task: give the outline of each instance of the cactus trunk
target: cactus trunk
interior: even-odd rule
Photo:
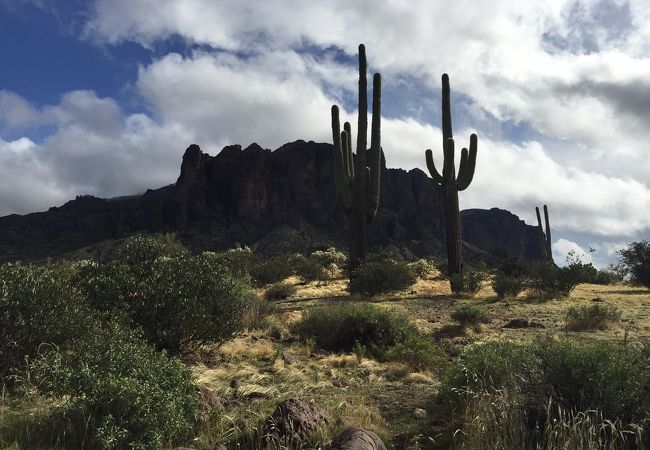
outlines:
[[[543,259],[546,261],[554,264],[552,253],[552,245],[550,224],[548,210],[547,205],[543,206],[544,213],[545,231],[544,230],[541,219],[540,212],[538,207],[535,207],[538,224],[538,232],[540,245],[540,249]]]
[[[444,186],[445,192],[446,235],[448,260],[448,274],[450,275],[458,273],[462,273],[461,232],[458,195],[458,191],[454,183]]]
[[[336,105],[332,106],[332,130],[334,145],[334,169],[337,195],[346,213],[350,218],[350,227],[349,262],[351,271],[359,267],[366,257],[367,249],[367,225],[375,216],[379,202],[381,158],[380,132],[381,76],[374,73],[373,82],[373,96],[370,152],[367,148],[367,130],[368,126],[367,111],[368,107],[365,48],[362,43],[359,47],[359,84],[358,131],[356,147],[356,156],[352,154],[351,126],[346,121],[343,132],[340,128],[339,111]]]
[[[445,194],[445,211],[448,269],[448,275],[461,274],[463,268],[461,230],[459,207],[458,192],[466,189],[470,184],[473,178],[475,170],[478,138],[475,133],[471,135],[469,149],[463,148],[461,152],[460,163],[457,177],[454,163],[455,149],[452,128],[451,105],[449,78],[447,74],[442,75],[442,124],[444,161],[442,175],[436,169],[431,149],[426,151],[426,160],[429,171],[435,183],[443,187]]]

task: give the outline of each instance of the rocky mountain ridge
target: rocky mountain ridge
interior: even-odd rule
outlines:
[[[305,251],[336,245],[345,249],[347,237],[347,220],[337,202],[335,193],[331,144],[295,141],[272,151],[253,144],[243,149],[238,145],[227,146],[214,156],[203,153],[198,145],[190,145],[183,155],[180,176],[175,184],[148,191],[142,195],[104,199],[84,195],[46,212],[0,217],[0,261],[31,260],[63,256],[79,249],[140,232],[173,232],[192,250],[217,250],[239,245],[249,245],[265,253],[284,251]],[[391,246],[404,253],[420,256],[442,256],[444,252],[444,214],[441,189],[421,170],[388,169],[383,162],[381,177],[381,195],[378,213],[368,231],[370,249]],[[460,213],[468,258],[493,260],[510,255],[531,259],[541,258],[536,229],[507,211],[494,208],[490,210],[467,210]]]

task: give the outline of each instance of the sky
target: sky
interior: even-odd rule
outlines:
[[[456,147],[467,146],[471,132],[479,135],[477,166],[473,183],[459,195],[461,209],[497,207],[510,210],[529,224],[535,224],[534,206],[549,205],[555,261],[560,263],[572,249],[600,268],[616,260],[616,251],[630,242],[650,238],[650,2],[644,0],[497,0],[486,1],[396,0],[321,0],[0,0],[0,215],[41,211],[85,193],[105,197],[135,194],[176,181],[182,155],[191,142],[213,155],[226,145],[257,143],[270,150],[297,139],[331,142],[330,106],[338,103],[344,118],[356,124],[357,46],[365,43],[370,72],[382,73],[382,144],[389,167],[426,169],[425,149],[432,148],[437,165],[442,166],[440,76],[450,74]]]

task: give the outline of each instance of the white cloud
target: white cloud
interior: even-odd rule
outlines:
[[[572,253],[572,260],[578,259],[585,264],[593,263],[592,254],[589,249],[585,249],[576,243],[566,239],[559,239],[553,243],[552,248],[554,259],[560,266],[565,264],[570,253]]]

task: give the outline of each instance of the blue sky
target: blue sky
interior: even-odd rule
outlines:
[[[436,161],[442,160],[440,124],[440,75],[447,71],[451,77],[455,138],[465,145],[471,132],[479,133],[479,155],[475,180],[461,195],[461,207],[506,208],[533,224],[535,205],[550,205],[556,261],[570,250],[597,249],[587,257],[600,266],[614,260],[616,250],[629,241],[647,238],[650,230],[650,157],[646,147],[650,137],[650,6],[644,0],[513,0],[437,2],[429,0],[370,2],[268,0],[264,2],[249,0],[0,0],[0,161],[0,214],[25,213],[47,209],[79,194],[110,196],[132,194],[175,181],[183,149],[194,142],[213,155],[227,144],[256,142],[271,150],[296,139],[330,142],[329,107],[333,103],[341,104],[344,116],[355,117],[356,49],[360,41],[366,44],[370,70],[383,73],[383,143],[389,167],[425,169],[424,150],[432,147]]]

